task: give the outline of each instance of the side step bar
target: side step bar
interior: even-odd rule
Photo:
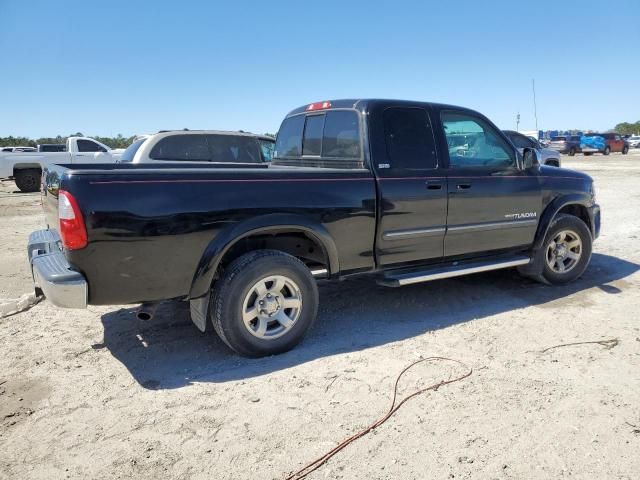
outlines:
[[[517,256],[506,259],[478,262],[472,262],[461,264],[457,262],[445,267],[439,266],[432,269],[391,274],[385,275],[378,283],[385,286],[391,287],[395,287],[436,280],[501,269],[525,265],[530,263],[530,258],[525,256]]]

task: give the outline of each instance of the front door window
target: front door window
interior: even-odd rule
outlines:
[[[500,167],[507,168],[516,166],[516,158],[513,150],[491,125],[480,118],[457,112],[442,112],[442,121],[448,146],[450,168],[478,168],[487,167],[491,168]]]

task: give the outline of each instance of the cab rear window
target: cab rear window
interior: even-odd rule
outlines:
[[[281,159],[300,157],[320,157],[321,159],[336,160],[344,159],[359,160],[361,155],[359,120],[357,112],[348,110],[328,111],[320,114],[298,115],[290,117],[284,120],[277,137],[274,158]]]

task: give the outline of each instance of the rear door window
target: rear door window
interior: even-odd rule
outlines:
[[[262,139],[260,139],[259,142],[261,149],[264,161],[270,163],[273,158],[275,144],[274,141]]]
[[[252,136],[229,135],[206,135],[211,153],[210,157],[213,162],[261,163],[261,158],[258,141]]]
[[[150,158],[154,160],[177,161],[209,161],[211,157],[205,135],[191,134],[184,134],[180,135],[173,135],[162,138],[153,148],[150,153]]]
[[[437,159],[434,136],[430,120],[426,110],[419,108],[405,108],[395,107],[384,110],[383,119],[387,152],[391,168],[408,170],[433,169],[437,167]]]

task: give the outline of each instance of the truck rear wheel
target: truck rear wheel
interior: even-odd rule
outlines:
[[[573,147],[569,150],[568,155],[570,156],[574,156],[576,153],[576,149],[577,148]]]
[[[587,225],[580,219],[572,215],[561,214],[554,220],[547,233],[543,246],[538,255],[544,255],[543,262],[544,266],[542,276],[548,283],[557,285],[570,282],[580,277],[586,269],[590,261],[592,250],[592,237]]]
[[[244,356],[257,357],[282,353],[289,350],[298,344],[314,321],[317,313],[318,303],[318,291],[316,282],[308,268],[298,259],[283,252],[272,250],[258,250],[246,254],[233,261],[224,271],[222,278],[215,284],[210,312],[214,329],[220,337],[231,349]]]
[[[25,192],[35,192],[39,191],[40,185],[41,174],[41,170],[36,168],[31,168],[29,169],[24,169],[16,171],[14,176],[16,184],[20,191]]]
[[[623,147],[622,154],[624,155],[628,154],[629,148],[630,147],[626,145]]]
[[[611,150],[609,146],[606,146],[603,152],[604,155],[609,155]]]

